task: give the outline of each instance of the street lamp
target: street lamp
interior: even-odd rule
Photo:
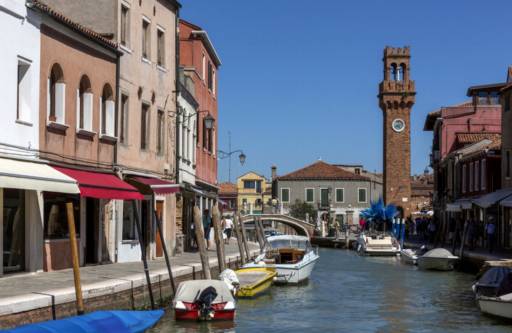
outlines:
[[[228,171],[228,181],[231,182],[231,156],[236,153],[240,153],[238,157],[239,157],[240,164],[243,166],[246,160],[246,156],[243,151],[239,149],[237,150],[231,150],[231,134],[232,133],[228,132],[228,141],[229,151],[218,150],[218,158],[221,159],[229,158]]]
[[[210,114],[209,112],[204,118],[204,121],[206,129],[212,129],[214,124],[215,120]]]

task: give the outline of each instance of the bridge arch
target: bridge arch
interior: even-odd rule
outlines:
[[[269,220],[276,221],[286,225],[292,228],[296,231],[298,235],[306,236],[310,238],[312,237],[314,233],[315,225],[311,223],[297,219],[287,215],[273,214],[260,214],[256,215],[248,215],[242,216],[242,223],[249,223],[254,222],[256,218],[261,218],[262,221]]]

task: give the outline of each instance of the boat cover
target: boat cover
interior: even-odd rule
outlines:
[[[79,316],[21,326],[17,328],[0,332],[5,333],[9,332],[22,333],[103,333],[107,332],[126,333],[141,333],[155,325],[164,314],[164,310],[156,310],[152,311],[99,311]]]
[[[175,301],[180,301],[190,303],[194,303],[197,299],[202,291],[208,287],[212,287],[216,289],[217,297],[213,301],[213,303],[218,303],[232,301],[230,302],[234,302],[234,299],[227,285],[224,281],[216,280],[193,280],[180,283],[176,292]]]
[[[453,255],[451,252],[443,248],[436,248],[426,252],[423,256],[423,257],[438,258],[459,258]]]
[[[511,293],[512,293],[512,268],[508,267],[492,267],[484,273],[478,281],[475,286],[477,295],[481,295],[491,297],[496,297]]]

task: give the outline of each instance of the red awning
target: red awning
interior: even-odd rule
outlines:
[[[80,191],[80,195],[84,197],[90,197],[100,199],[138,200],[142,200],[145,198],[138,191],[136,188],[120,179],[113,174],[94,172],[58,167],[53,166],[55,169],[76,180],[78,183]]]
[[[129,177],[135,181],[150,187],[152,191],[156,194],[167,194],[176,193],[180,191],[180,185],[175,184],[171,182],[157,178],[153,178],[137,176]]]

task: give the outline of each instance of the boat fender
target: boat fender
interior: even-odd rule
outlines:
[[[225,282],[229,289],[233,294],[236,293],[236,292],[239,287],[240,283],[238,278],[236,274],[233,270],[229,269],[225,269],[219,276],[219,279],[224,282]]]

